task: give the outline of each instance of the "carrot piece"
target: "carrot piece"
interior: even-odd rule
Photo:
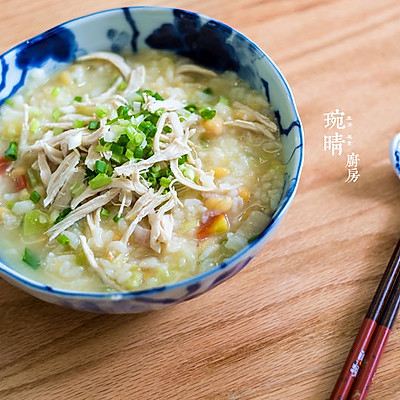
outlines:
[[[27,180],[26,175],[20,175],[15,179],[16,187],[16,188],[18,192],[28,187],[28,183]]]
[[[209,217],[207,221],[198,228],[197,233],[197,239],[203,239],[207,237],[212,235],[216,235],[227,231],[229,227],[229,223],[227,217],[223,214],[220,214]]]
[[[7,168],[10,166],[11,162],[2,157],[0,159],[0,174],[4,174]]]

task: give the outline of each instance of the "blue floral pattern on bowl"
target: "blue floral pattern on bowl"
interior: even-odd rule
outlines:
[[[254,88],[266,94],[274,110],[281,129],[284,148],[283,152],[287,169],[282,197],[269,225],[254,241],[241,251],[215,268],[187,280],[157,288],[135,292],[113,293],[82,293],[56,289],[34,281],[18,273],[4,263],[0,263],[0,276],[14,285],[43,300],[67,307],[101,313],[133,313],[153,310],[194,298],[222,283],[240,271],[262,248],[274,233],[287,211],[297,188],[303,161],[303,131],[291,92],[285,80],[275,65],[263,51],[237,31],[208,17],[187,11],[157,7],[132,7],[109,10],[79,18],[65,23],[22,43],[0,56],[0,104],[22,87],[31,70],[40,66],[50,73],[64,67],[80,55],[95,51],[134,52],[146,48],[167,49],[188,57],[200,64],[218,71],[231,70],[236,72]]]
[[[393,168],[395,172],[399,178],[400,180],[400,133],[398,133],[392,140],[390,145],[389,154],[391,163]]]

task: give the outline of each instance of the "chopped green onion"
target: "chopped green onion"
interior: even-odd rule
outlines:
[[[31,106],[29,109],[29,114],[33,116],[38,116],[42,115],[42,110],[41,110],[37,107]]]
[[[30,200],[35,204],[37,204],[41,198],[41,195],[35,190],[34,189],[30,196]]]
[[[107,111],[103,108],[99,108],[95,111],[96,115],[100,118],[103,118],[107,116]]]
[[[107,185],[112,182],[112,178],[103,173],[97,174],[94,178],[89,181],[89,185],[91,188],[91,189],[95,190],[102,187]]]
[[[193,169],[189,167],[182,169],[182,171],[183,175],[187,178],[193,181],[194,181],[195,177],[195,173]]]
[[[70,243],[70,238],[69,238],[65,235],[61,234],[63,235],[58,236],[57,240],[61,245],[66,246]]]
[[[165,109],[163,108],[159,108],[161,109],[156,110],[154,114],[158,117],[159,117],[163,114],[165,113]]]
[[[85,121],[79,119],[75,119],[73,122],[73,127],[74,129],[81,128],[85,127],[86,123]]]
[[[74,96],[74,101],[77,102],[82,102],[82,96],[76,96],[75,98]]]
[[[119,119],[126,119],[126,120],[131,118],[131,115],[128,114],[131,108],[128,106],[121,106],[123,105],[119,106],[117,110],[117,114]]]
[[[9,98],[4,101],[5,103],[6,104],[11,107],[12,106],[14,105],[14,102]]]
[[[60,127],[57,127],[53,128],[53,136],[57,136],[65,131],[64,130],[64,129]]]
[[[98,129],[100,125],[100,121],[96,120],[92,120],[94,121],[90,121],[88,127],[89,130],[96,130]]]
[[[182,165],[183,164],[186,162],[187,162],[188,158],[188,155],[186,154],[182,156],[178,159],[178,165]]]
[[[62,115],[62,114],[59,108],[57,108],[52,111],[52,118],[53,118],[56,123]]]
[[[100,212],[101,219],[102,218],[104,218],[105,219],[109,217],[110,215],[110,211],[104,208],[102,208]]]
[[[118,155],[122,155],[124,152],[124,147],[119,145],[115,143],[112,143],[111,149],[112,153]]]
[[[189,104],[183,108],[192,113],[198,112],[197,111],[197,106],[193,104]]]
[[[172,128],[170,126],[166,125],[165,125],[163,129],[164,132],[166,133],[170,133],[172,132]]]
[[[61,211],[58,217],[56,218],[55,223],[56,224],[62,221],[72,210],[72,209],[68,207],[68,208],[65,209]]]
[[[127,161],[129,160],[122,154],[123,155],[114,154],[113,152],[110,159],[116,163],[120,165]]]
[[[212,95],[211,94],[213,93],[211,88],[207,87],[209,88],[207,88],[202,91],[206,94]]]
[[[168,188],[171,182],[171,179],[165,177],[161,177],[159,182],[161,186]]]
[[[139,132],[137,132],[133,137],[132,139],[133,143],[137,146],[141,145],[144,139],[145,138],[143,134]]]
[[[38,269],[40,265],[41,264],[40,259],[37,255],[28,248],[25,248],[24,254],[21,260],[34,269]]]
[[[209,108],[205,108],[200,111],[200,116],[204,119],[210,120],[214,118],[216,114],[216,110],[214,110]]]
[[[135,149],[134,152],[134,157],[139,159],[143,157],[143,148],[139,147]]]
[[[7,204],[8,209],[12,210],[12,208],[13,208],[15,203],[11,201],[10,200]]]
[[[37,133],[38,129],[39,129],[40,125],[39,121],[35,118],[33,118],[30,125],[30,132],[35,133]]]
[[[42,234],[48,227],[49,223],[49,218],[47,214],[42,211],[34,209],[27,212],[24,216],[23,224],[23,228],[24,236],[29,236]]]
[[[117,214],[113,217],[113,221],[116,223],[122,218]]]
[[[96,173],[105,173],[106,169],[108,164],[105,162],[101,160],[96,160],[95,163],[95,169],[94,169]]]
[[[75,182],[70,188],[69,190],[74,197],[76,197],[83,193],[86,188],[85,184],[79,182]]]
[[[4,157],[9,161],[14,161],[17,159],[18,149],[18,144],[15,142],[11,142],[8,147],[4,154]]]
[[[125,157],[129,159],[130,161],[134,156],[134,152],[130,149],[128,148],[125,152]]]
[[[55,97],[59,97],[58,96],[60,93],[60,88],[56,86],[54,87],[53,88],[51,92],[51,95]]]
[[[228,105],[229,101],[226,97],[222,96],[220,96],[219,103],[221,103],[227,105]]]
[[[125,81],[123,81],[117,86],[117,90],[121,91],[126,89],[128,85],[129,84]]]

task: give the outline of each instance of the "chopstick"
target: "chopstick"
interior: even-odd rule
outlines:
[[[389,298],[383,311],[379,321],[379,325],[376,329],[367,350],[366,355],[362,363],[358,374],[354,382],[351,393],[350,399],[362,400],[366,398],[369,389],[376,372],[379,362],[389,338],[393,326],[400,306],[400,276],[398,276]]]
[[[371,340],[379,319],[386,304],[391,305],[387,301],[396,283],[396,289],[400,289],[400,279],[396,282],[399,275],[400,269],[400,239],[397,244],[373,298],[367,313],[356,337],[330,397],[330,400],[345,400],[347,397],[362,364],[367,348]],[[383,325],[379,332],[383,333],[388,325]],[[395,313],[389,320],[393,324],[396,315]],[[377,341],[374,340],[375,347],[381,339],[377,337]],[[396,313],[398,308],[398,301],[394,301],[397,305]],[[386,322],[384,318],[380,324]],[[391,310],[387,309],[385,315]],[[395,289],[392,294],[395,295]]]

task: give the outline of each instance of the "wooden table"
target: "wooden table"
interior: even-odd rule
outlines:
[[[398,0],[367,1],[363,0],[298,0],[278,1],[239,0],[228,3],[224,0],[179,0],[173,1],[153,0],[154,5],[175,6],[207,14],[236,28],[252,39],[272,57],[287,78],[293,90],[304,126],[306,141],[306,158],[298,194],[286,218],[275,236],[258,257],[236,277],[197,299],[162,311],[139,315],[97,315],[65,309],[42,302],[16,289],[4,281],[0,281],[0,399],[297,399],[327,399],[400,233],[399,214],[400,184],[388,161],[388,144],[400,126],[400,5]],[[95,11],[128,4],[118,0],[34,0],[2,0],[0,19],[0,52],[60,22]],[[370,399],[400,399],[400,329],[398,324],[393,333],[371,390]],[[324,137],[335,132],[325,127],[325,114],[337,109],[352,117],[352,125],[342,132],[352,136],[352,144],[344,148],[342,156],[324,151]],[[346,155],[351,152],[359,154],[359,180],[347,184]]]

